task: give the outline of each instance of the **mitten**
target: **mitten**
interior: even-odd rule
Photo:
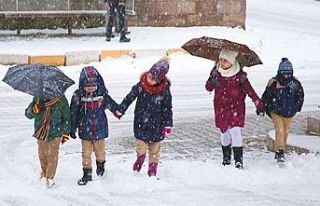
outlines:
[[[257,115],[260,116],[264,116],[265,115],[265,111],[263,111],[265,110],[261,111],[257,109],[256,112]]]
[[[218,73],[217,69],[214,68],[210,73],[210,77],[214,87],[215,87],[219,86],[220,82],[218,78]]]
[[[112,114],[117,118],[119,119],[124,115],[122,113],[117,110]]]
[[[63,144],[69,140],[69,136],[65,134],[64,134],[61,139],[61,144]]]
[[[162,134],[166,135],[170,135],[172,132],[172,128],[170,127],[165,127],[164,129],[163,127]]]
[[[70,132],[70,136],[72,139],[76,139],[77,138],[76,134],[72,132],[71,134]]]
[[[265,112],[264,105],[262,101],[259,101],[256,105],[256,109],[257,107],[256,112],[257,115],[261,115],[264,116]]]
[[[41,109],[41,105],[39,103],[35,103],[37,104],[34,104],[33,108],[33,112],[36,114],[40,113]]]

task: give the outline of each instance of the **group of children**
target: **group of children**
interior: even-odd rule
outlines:
[[[138,83],[134,85],[128,94],[119,105],[109,96],[102,77],[94,67],[89,66],[82,69],[79,81],[79,89],[75,91],[72,97],[70,108],[65,97],[57,97],[49,99],[40,99],[35,97],[32,102],[26,110],[26,116],[31,119],[35,118],[35,136],[38,140],[38,151],[41,167],[41,177],[46,178],[47,186],[51,188],[54,184],[54,177],[58,162],[59,144],[68,140],[68,136],[74,139],[80,136],[82,147],[82,159],[83,177],[77,181],[79,185],[85,185],[92,180],[92,163],[91,156],[94,151],[96,158],[96,176],[103,176],[105,171],[105,140],[108,136],[108,124],[105,110],[108,109],[119,119],[123,116],[132,102],[136,99],[136,104],[134,112],[134,135],[137,140],[136,148],[137,158],[133,165],[133,171],[139,172],[145,160],[147,151],[149,151],[149,159],[148,176],[156,176],[160,150],[160,142],[170,133],[173,126],[172,113],[172,98],[170,90],[170,82],[166,75],[169,70],[169,61],[165,57],[153,65],[150,70],[142,74]],[[221,133],[221,141],[223,157],[222,165],[231,165],[231,153],[233,152],[236,168],[243,169],[243,144],[241,130],[245,121],[245,100],[246,94],[252,99],[257,109],[257,115],[267,113],[272,118],[276,131],[276,154],[275,158],[279,161],[283,161],[286,148],[286,143],[291,122],[291,118],[301,109],[304,96],[301,84],[293,75],[293,68],[288,59],[284,58],[280,63],[277,76],[270,80],[263,95],[261,100],[252,87],[245,73],[237,60],[237,52],[222,49],[216,66],[211,71],[205,87],[210,92],[215,90],[214,100],[215,122]]]
[[[54,178],[57,167],[60,141],[63,144],[70,137],[75,139],[79,136],[82,146],[82,159],[83,177],[77,181],[79,185],[85,185],[92,180],[92,161],[91,156],[93,151],[96,158],[96,172],[97,176],[103,176],[105,171],[105,140],[108,136],[108,121],[104,110],[108,109],[119,119],[124,115],[127,109],[134,100],[137,99],[135,108],[134,127],[134,134],[137,140],[136,153],[137,151],[137,158],[133,166],[134,171],[139,172],[144,162],[146,156],[146,152],[149,151],[149,159],[148,176],[156,176],[160,150],[160,143],[167,135],[171,134],[171,129],[173,125],[172,114],[172,98],[170,90],[170,82],[167,78],[166,75],[169,70],[169,62],[166,57],[153,65],[150,70],[142,74],[139,82],[133,86],[131,91],[123,100],[121,104],[118,104],[109,96],[102,77],[98,71],[93,67],[89,66],[82,69],[79,80],[79,88],[74,93],[71,100],[70,109],[64,96],[47,99],[40,99],[35,97],[28,107],[25,112],[26,117],[30,119],[35,119],[35,133],[33,136],[37,138],[38,146],[38,153],[41,166],[41,173],[40,178],[45,178],[47,186],[50,188],[54,185]]]

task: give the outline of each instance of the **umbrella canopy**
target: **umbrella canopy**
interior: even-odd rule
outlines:
[[[9,68],[3,80],[6,83],[15,89],[32,95],[37,97],[44,98],[48,98],[60,96],[63,96],[66,89],[75,83],[74,81],[68,77],[60,70],[57,67],[40,64],[22,64]]]
[[[239,52],[238,57],[237,55],[237,60],[242,67],[246,66],[248,67],[253,66],[258,64],[262,64],[262,62],[256,53],[245,45],[234,42],[224,39],[220,39],[203,36],[204,37],[192,39],[183,45],[182,48],[192,55],[200,57],[211,60],[218,61],[220,52],[222,49],[234,51]]]

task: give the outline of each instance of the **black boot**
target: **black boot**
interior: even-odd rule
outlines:
[[[97,168],[96,171],[97,176],[103,176],[105,171],[104,165],[105,163],[105,161],[101,162],[96,161]]]
[[[222,146],[223,156],[223,160],[222,164],[225,166],[226,165],[230,165],[231,163],[231,145],[227,145],[229,146]]]
[[[126,37],[125,35],[121,35],[121,37],[119,41],[122,42],[130,42],[131,40],[131,39]]]
[[[233,147],[234,158],[235,162],[235,167],[239,169],[243,169],[243,147]]]
[[[275,158],[277,161],[278,162],[284,162],[285,161],[284,150],[278,150],[275,154]]]
[[[78,180],[78,185],[86,185],[88,181],[92,181],[92,169],[83,169],[83,176],[82,178]]]

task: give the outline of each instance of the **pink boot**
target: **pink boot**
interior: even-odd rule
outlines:
[[[157,172],[157,167],[158,163],[150,163],[149,166],[148,170],[148,174],[151,178],[151,176],[156,176]]]
[[[137,158],[133,166],[133,171],[139,172],[141,169],[144,162],[145,158],[146,155],[144,154],[142,155],[137,155]]]

